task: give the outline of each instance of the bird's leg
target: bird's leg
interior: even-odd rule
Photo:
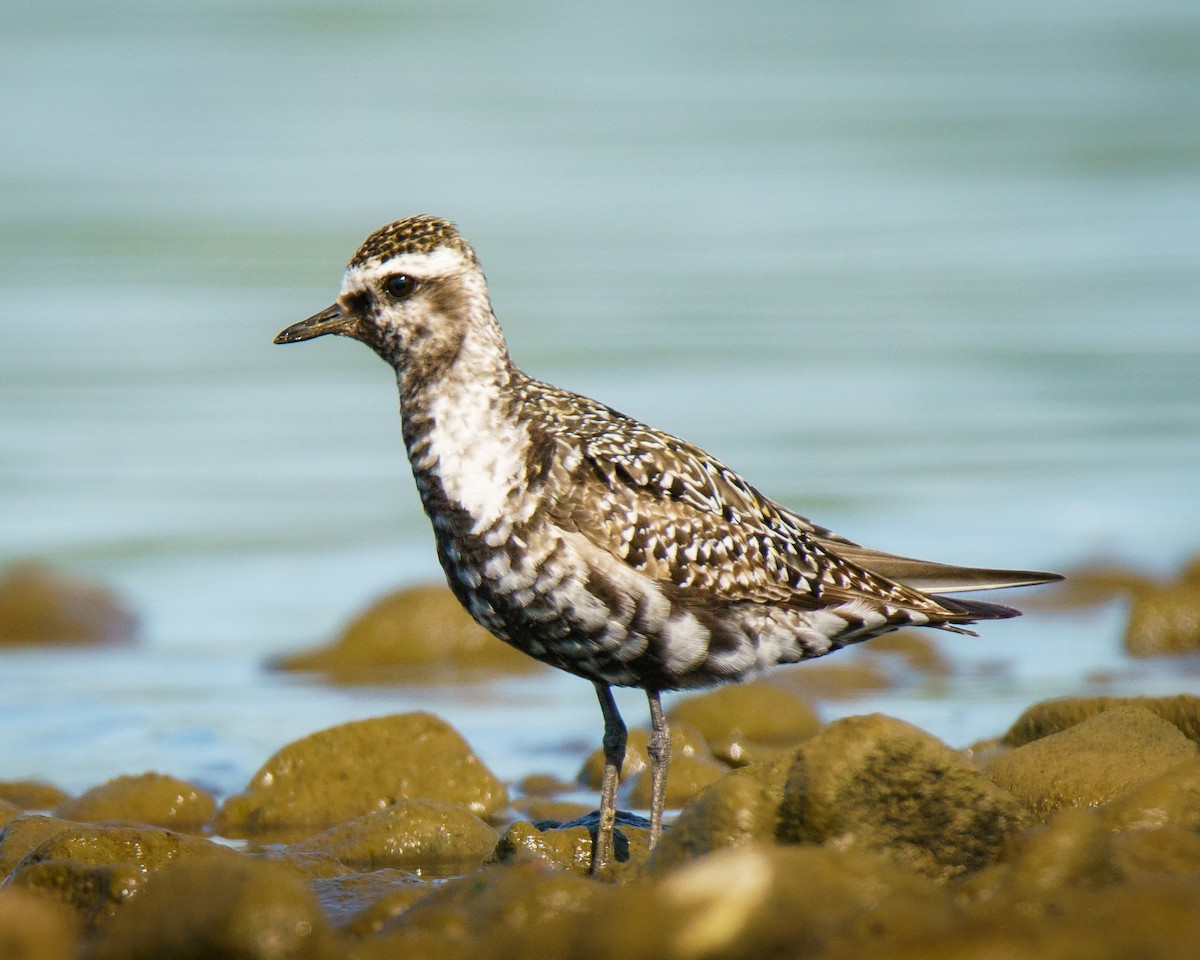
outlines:
[[[671,755],[671,741],[669,727],[662,709],[659,691],[647,691],[652,728],[652,732],[647,745],[647,752],[650,763],[652,792],[651,803],[650,850],[654,848],[661,836],[667,774]]]
[[[617,792],[626,749],[627,731],[614,700],[609,685],[601,682],[594,683],[604,719],[603,747],[605,759],[605,765],[601,789],[601,802],[599,824],[593,852],[591,873],[598,874],[613,858],[613,833],[615,824]]]

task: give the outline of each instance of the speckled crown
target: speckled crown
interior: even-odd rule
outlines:
[[[427,253],[444,246],[458,251],[468,262],[477,262],[472,248],[461,236],[453,223],[433,216],[417,215],[392,222],[370,234],[360,246],[351,260],[349,266],[356,266],[371,262],[383,262],[397,255],[411,253]]]

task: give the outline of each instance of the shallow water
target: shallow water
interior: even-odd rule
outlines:
[[[504,6],[130,1],[99,6],[62,2],[0,9],[0,80],[9,104],[0,158],[5,214],[0,220],[0,561],[31,554],[114,585],[143,616],[142,645],[118,651],[0,652],[0,779],[36,776],[79,790],[114,774],[154,768],[234,791],[279,744],[327,724],[393,710],[432,709],[452,721],[502,777],[543,769],[569,774],[599,736],[600,718],[587,684],[552,673],[483,685],[348,691],[264,671],[267,656],[322,640],[384,588],[438,577],[430,536],[402,456],[391,376],[364,348],[344,341],[274,348],[273,333],[331,301],[343,263],[366,232],[395,216],[428,211],[456,219],[481,254],[515,358],[527,369],[700,443],[800,512],[872,546],[953,561],[1051,569],[1112,555],[1163,573],[1200,546],[1200,55],[1200,10],[1190,3],[909,3],[866,11],[853,5],[699,3],[682,12],[634,3],[587,9],[532,2]],[[1119,609],[1036,616],[987,626],[981,639],[939,638],[958,675],[826,709],[827,716],[881,708],[960,744],[1000,731],[1032,699],[1081,691],[1200,692],[1200,674],[1189,660],[1134,663],[1121,654]],[[632,724],[643,719],[639,693],[622,700]]]

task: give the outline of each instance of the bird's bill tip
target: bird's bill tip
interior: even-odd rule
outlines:
[[[274,344],[296,343],[329,334],[347,333],[352,320],[338,303],[336,303],[306,319],[290,326],[279,333],[274,339]]]

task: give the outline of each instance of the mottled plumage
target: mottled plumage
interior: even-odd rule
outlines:
[[[656,785],[651,838],[658,836],[669,742],[658,693],[747,677],[773,665],[816,657],[905,625],[927,626],[960,632],[973,621],[1016,616],[1018,611],[992,603],[952,599],[943,593],[1048,582],[1055,574],[963,568],[914,560],[862,548],[771,501],[729,468],[700,449],[584,397],[532,379],[512,365],[474,253],[452,224],[429,216],[392,222],[366,239],[349,263],[338,303],[280,334],[276,342],[293,342],[329,333],[355,337],[373,347],[397,372],[405,445],[449,584],[473,618],[517,649],[595,683],[606,722],[606,771],[596,863],[609,856],[617,774],[624,748],[624,731],[608,685],[635,686],[647,690],[655,732],[651,746]]]

